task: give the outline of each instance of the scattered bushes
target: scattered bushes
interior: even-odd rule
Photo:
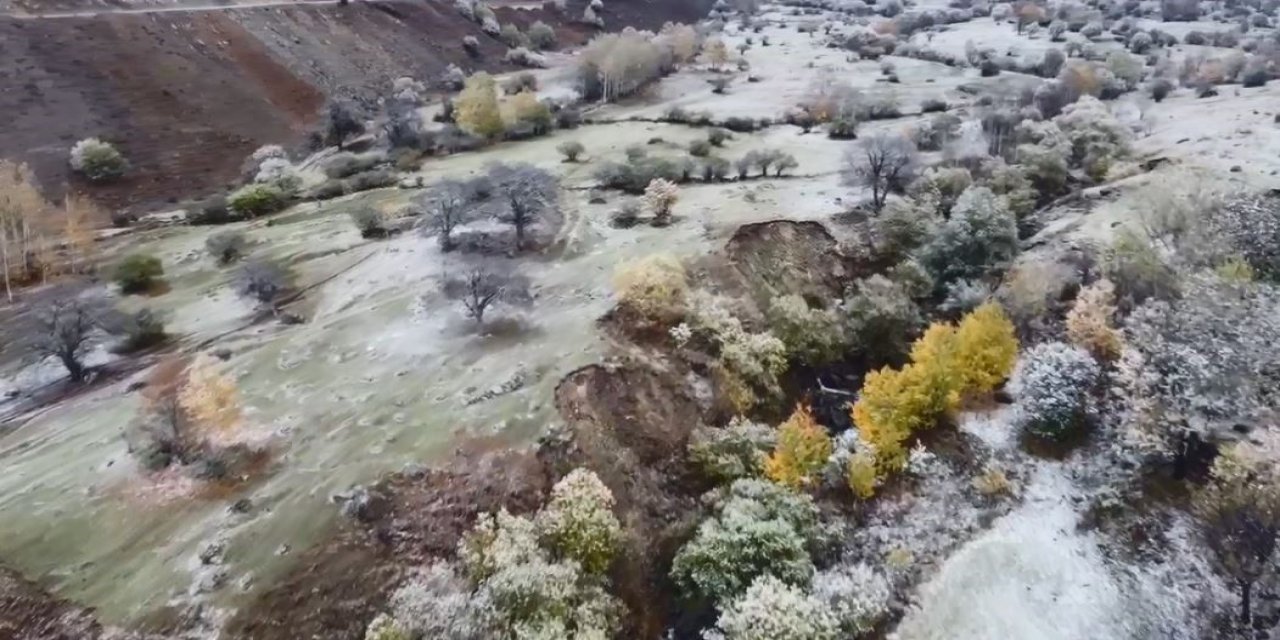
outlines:
[[[766,313],[770,331],[784,343],[790,358],[802,363],[817,366],[834,361],[842,355],[846,345],[845,333],[836,314],[830,310],[811,308],[808,302],[800,295],[792,294],[773,298]]]
[[[135,353],[164,343],[169,339],[163,318],[157,313],[149,309],[144,308],[130,314],[125,314],[121,321],[119,331],[124,335],[117,351],[121,353]]]
[[[151,291],[158,284],[159,278],[165,274],[160,259],[153,256],[138,254],[133,254],[121,261],[115,268],[113,278],[119,286],[122,293],[127,294],[145,293]]]
[[[107,182],[123,177],[128,170],[129,164],[122,154],[112,145],[97,138],[89,138],[78,141],[72,148],[70,154],[70,164],[73,170],[83,175],[92,182]]]

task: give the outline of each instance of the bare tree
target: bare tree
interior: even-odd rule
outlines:
[[[528,229],[541,218],[558,211],[558,183],[555,177],[545,170],[526,164],[505,164],[499,163],[489,167],[489,174],[493,181],[496,193],[500,196],[503,206],[498,215],[498,219],[513,226],[516,236],[515,249],[520,252],[524,247]]]
[[[864,139],[858,146],[846,153],[842,170],[842,177],[845,183],[851,186],[863,186],[871,189],[873,210],[879,212],[883,207],[889,192],[903,188],[914,174],[917,162],[914,146],[904,135],[878,133]]]
[[[67,370],[72,382],[79,383],[85,380],[87,369],[83,362],[84,355],[89,346],[90,337],[97,325],[96,315],[91,304],[78,298],[67,297],[55,299],[37,313],[36,321],[39,333],[32,345],[34,352],[42,357],[56,357]]]
[[[273,314],[278,314],[276,303],[277,298],[289,285],[291,279],[289,271],[277,262],[264,260],[255,260],[245,264],[238,270],[235,280],[235,288],[238,294],[254,301],[261,306],[269,308]]]
[[[424,234],[435,233],[442,250],[448,252],[456,247],[451,233],[458,226],[466,222],[470,211],[469,188],[463,182],[452,179],[445,179],[434,184],[417,199],[417,205],[424,210],[425,216],[422,228]]]
[[[483,324],[484,316],[490,307],[498,303],[513,304],[523,304],[529,301],[528,280],[520,275],[511,273],[509,269],[496,263],[477,263],[465,267],[460,274],[448,276],[443,283],[443,291],[448,298],[459,301],[464,307],[466,316],[474,321],[477,327]]]

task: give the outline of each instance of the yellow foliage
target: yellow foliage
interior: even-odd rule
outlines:
[[[962,395],[971,392],[989,392],[1009,375],[1016,360],[1017,344],[1012,324],[997,305],[987,303],[963,318],[958,328],[944,323],[933,323],[912,346],[911,363],[897,371],[888,367],[867,374],[858,402],[853,406],[852,417],[863,440],[875,447],[877,463],[882,473],[901,469],[907,458],[907,441],[918,431],[932,427],[957,409]]]
[[[913,433],[933,426],[957,407],[958,399],[952,375],[943,359],[930,359],[895,370],[887,367],[867,374],[860,396],[852,411],[853,419],[862,439],[875,447],[877,462],[882,472],[898,470],[905,464],[907,457],[906,443]]]
[[[1012,493],[1012,484],[1003,470],[994,466],[987,466],[982,473],[975,477],[972,482],[975,489],[985,496],[992,497]]]
[[[456,113],[455,120],[460,127],[473,134],[490,139],[495,138],[502,134],[505,130],[499,107],[495,82],[491,75],[480,71],[467,79],[465,87],[455,101]]]
[[[178,400],[180,406],[204,435],[206,439],[217,440],[226,438],[239,429],[241,422],[241,411],[238,392],[234,379],[217,371],[214,359],[203,354],[191,367],[186,384],[180,390]]]
[[[846,474],[848,485],[857,498],[864,499],[872,498],[879,481],[879,475],[877,471],[875,456],[867,451],[858,451],[849,459]]]
[[[1255,271],[1249,263],[1240,257],[1232,257],[1222,263],[1215,268],[1215,273],[1221,278],[1230,282],[1243,283],[1251,282],[1255,279],[1256,275]]]
[[[832,442],[824,428],[815,421],[808,407],[800,405],[778,429],[778,441],[774,451],[765,462],[765,473],[767,477],[777,483],[794,488],[808,486],[832,453]]]
[[[543,127],[550,127],[552,120],[552,116],[549,106],[538,100],[535,93],[525,89],[509,100],[509,105],[511,116],[509,120],[515,123],[524,122]]]
[[[960,393],[975,392],[984,393],[992,391],[1009,376],[1016,362],[1018,345],[1014,327],[1000,306],[994,303],[986,303],[965,316],[955,331],[954,369],[960,378]]]
[[[686,274],[680,262],[672,256],[658,253],[621,266],[614,277],[614,285],[621,303],[651,320],[665,322],[673,321],[684,315],[688,284]]]
[[[1113,301],[1115,287],[1109,280],[1102,279],[1081,290],[1072,308],[1066,316],[1066,330],[1068,339],[1073,343],[1085,349],[1101,360],[1113,360],[1119,357],[1122,346],[1122,340],[1119,331],[1112,326],[1112,319],[1116,311]]]
[[[736,415],[743,415],[755,407],[759,400],[758,396],[748,383],[735,373],[717,362],[713,367],[713,371],[721,396],[725,401],[731,414]]]

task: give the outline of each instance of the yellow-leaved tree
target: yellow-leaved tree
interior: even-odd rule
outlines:
[[[1116,360],[1120,355],[1123,344],[1120,332],[1112,325],[1117,310],[1114,304],[1115,292],[1115,285],[1107,279],[1101,279],[1081,289],[1072,308],[1066,316],[1066,331],[1068,339],[1074,344],[1087,350],[1097,358],[1106,361]]]
[[[467,79],[464,88],[455,101],[455,120],[460,127],[475,135],[490,139],[498,137],[506,130],[499,106],[495,81],[488,73],[479,72]]]
[[[233,378],[218,372],[215,359],[207,355],[201,355],[190,368],[186,384],[179,391],[178,402],[204,439],[216,442],[226,440],[240,428],[242,420],[238,389]]]
[[[963,318],[958,326],[942,323],[932,324],[912,346],[910,363],[901,369],[884,368],[867,374],[857,403],[853,406],[852,416],[861,438],[875,448],[877,464],[882,473],[900,470],[906,462],[908,453],[907,443],[915,433],[934,426],[957,410],[964,394],[989,392],[1008,376],[1016,360],[1017,342],[1012,324],[998,306],[987,303]]]
[[[815,421],[808,407],[800,404],[786,422],[779,426],[777,443],[773,452],[765,461],[765,473],[768,478],[777,483],[794,488],[801,488],[811,484],[832,453],[832,442],[825,429]]]
[[[1018,345],[1014,326],[1000,306],[994,303],[985,303],[963,317],[955,333],[954,365],[961,384],[959,393],[987,393],[993,390],[1009,376],[1016,362]]]

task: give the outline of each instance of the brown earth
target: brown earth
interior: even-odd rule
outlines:
[[[55,597],[35,584],[24,579],[13,571],[0,565],[0,640],[92,640],[101,636],[102,630],[90,611]]]
[[[741,226],[734,234],[726,246],[728,259],[746,281],[750,292],[761,309],[766,309],[770,300],[778,295],[799,294],[809,299],[824,301],[840,297],[844,286],[853,274],[853,268],[844,257],[836,240],[821,223],[810,221],[775,220]]]
[[[390,0],[339,5],[310,5],[43,19],[0,18],[0,112],[6,116],[0,128],[0,156],[30,163],[50,198],[59,199],[68,189],[82,191],[112,209],[159,210],[180,199],[197,197],[226,186],[237,177],[244,158],[262,144],[299,145],[327,97],[338,96],[369,108],[394,78],[405,75],[432,82],[452,63],[468,70],[510,68],[500,61],[506,47],[463,18],[446,0]],[[95,186],[74,178],[67,167],[67,152],[77,140],[95,135],[117,145],[133,165],[126,179],[108,186]],[[610,28],[658,28],[665,20],[696,20],[709,6],[708,0],[616,0],[602,12]],[[564,17],[542,9],[498,8],[499,21],[525,27],[539,19],[556,26],[562,45],[581,44],[593,30],[569,17],[580,16],[586,0],[571,3]],[[27,3],[27,11],[102,8],[102,4],[80,2]],[[470,59],[459,43],[469,34],[481,41],[481,59]]]
[[[671,622],[673,614],[680,611],[675,596],[678,590],[669,582],[670,562],[699,519],[698,497],[710,488],[690,471],[685,454],[691,432],[700,422],[700,408],[683,383],[682,372],[634,362],[620,364],[590,365],[567,375],[556,388],[556,404],[569,429],[561,440],[548,439],[541,454],[558,476],[579,465],[592,469],[612,492],[617,502],[615,510],[627,535],[612,574],[617,593],[627,606],[630,615],[621,638],[659,638]]]
[[[372,506],[364,521],[348,525],[327,542],[304,552],[290,574],[230,620],[225,637],[249,640],[289,640],[312,638],[360,640],[371,619],[385,608],[386,600],[407,571],[434,558],[453,556],[457,542],[480,514],[505,508],[516,514],[534,511],[543,503],[550,484],[543,465],[529,452],[513,451],[491,452],[475,450],[461,453],[450,465],[420,473],[394,474],[371,488]]]

